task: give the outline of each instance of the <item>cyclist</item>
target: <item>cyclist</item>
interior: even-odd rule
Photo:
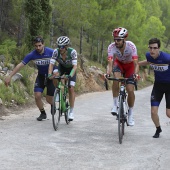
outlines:
[[[112,71],[115,78],[119,78],[123,75],[126,78],[132,78],[136,77],[135,80],[138,76],[138,72],[139,70],[138,59],[137,50],[135,45],[134,43],[130,41],[126,41],[127,36],[128,38],[128,33],[127,29],[121,27],[117,27],[119,28],[114,29],[112,33],[113,39],[114,37],[114,42],[112,43],[108,46],[108,60],[107,75],[110,75]],[[128,95],[127,101],[129,106],[128,119],[128,123],[131,127],[132,126],[134,125],[133,110],[135,99],[134,89],[135,81],[129,80],[127,83],[126,88]],[[119,83],[116,81],[114,81],[112,86],[113,100],[113,107],[111,111],[112,115],[117,115],[118,98],[119,90]]]
[[[75,119],[74,118],[74,111],[73,113],[75,99],[75,95],[74,88],[76,82],[76,78],[77,60],[77,54],[76,50],[70,47],[69,48],[70,39],[66,36],[60,36],[57,40],[57,42],[58,48],[54,50],[53,55],[50,61],[49,69],[48,74],[48,76],[51,80],[54,76],[61,75],[65,75],[63,74],[69,75],[68,78],[70,83],[69,86],[69,95],[70,111],[68,115],[68,118],[71,120]],[[53,71],[53,68],[57,60],[58,64],[58,68]]]
[[[152,120],[155,125],[156,129],[156,131],[153,137],[155,138],[159,138],[159,136],[162,131],[159,120],[158,111],[159,106],[164,94],[165,94],[166,104],[166,115],[170,118],[170,73],[170,54],[160,51],[160,48],[161,44],[159,39],[157,38],[153,38],[149,40],[149,46],[148,44],[149,52],[146,53],[146,60],[142,61],[139,62],[139,65],[142,66],[150,64],[150,66],[154,71],[154,75],[155,79],[153,87],[151,94],[151,116]]]
[[[7,87],[10,83],[12,76],[19,72],[21,68],[23,68],[28,62],[33,61],[37,67],[38,71],[38,74],[35,81],[34,88],[34,95],[36,104],[39,109],[41,113],[37,120],[40,121],[47,118],[46,112],[45,112],[42,100],[41,101],[43,90],[44,92],[44,88],[47,87],[47,91],[46,100],[50,105],[51,103],[51,109],[52,107],[53,96],[55,88],[53,84],[52,80],[48,80],[46,83],[46,75],[48,75],[48,68],[50,61],[50,57],[51,59],[54,50],[50,48],[44,46],[44,41],[42,37],[41,36],[37,36],[33,41],[33,42],[35,49],[24,57],[24,59],[19,63],[5,80],[5,84]]]

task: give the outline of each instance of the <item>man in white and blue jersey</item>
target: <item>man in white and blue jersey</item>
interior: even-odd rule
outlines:
[[[153,38],[149,40],[149,46],[148,44],[149,52],[146,53],[146,60],[139,62],[139,65],[142,66],[149,64],[150,64],[150,66],[154,71],[155,80],[152,91],[151,96],[151,117],[156,127],[156,132],[153,137],[155,138],[159,138],[159,136],[162,131],[159,120],[158,111],[159,106],[164,94],[165,94],[166,106],[166,114],[170,119],[170,54],[160,51],[160,47],[161,45],[160,40],[156,38]]]
[[[36,66],[38,70],[38,74],[35,81],[34,88],[34,92],[35,100],[36,104],[39,109],[41,113],[37,120],[40,121],[47,118],[47,117],[46,113],[44,109],[44,105],[41,99],[42,99],[42,94],[46,86],[47,89],[46,100],[51,106],[52,107],[53,96],[55,88],[53,84],[52,80],[46,79],[48,75],[48,69],[52,55],[54,50],[50,48],[44,46],[44,41],[42,37],[41,36],[37,36],[33,41],[33,42],[35,49],[24,57],[24,59],[19,63],[5,80],[5,83],[7,87],[10,83],[12,76],[19,72],[21,68],[31,61],[33,61]]]

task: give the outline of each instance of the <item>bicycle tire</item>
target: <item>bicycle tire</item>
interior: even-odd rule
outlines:
[[[122,96],[119,96],[119,101],[118,116],[118,129],[119,143],[122,144],[123,134],[124,127],[123,114],[124,110],[123,105],[123,101]]]
[[[60,94],[58,89],[55,89],[53,101],[52,114],[52,119],[53,127],[55,131],[57,130],[59,125],[61,113],[61,107]],[[57,94],[58,96],[58,100],[56,100]]]
[[[65,120],[66,124],[69,124],[70,122],[68,118],[69,106],[70,108],[68,101],[66,103],[66,110],[64,114],[65,116]]]

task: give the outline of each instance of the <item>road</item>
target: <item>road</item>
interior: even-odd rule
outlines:
[[[159,109],[161,125],[163,131],[159,139],[151,138],[155,132],[155,128],[150,117],[150,97],[151,87],[144,88],[146,89],[136,91],[136,104],[134,109],[135,115],[135,127],[126,127],[125,135],[122,144],[119,144],[118,139],[117,121],[110,113],[112,101],[111,91],[90,93],[82,95],[76,98],[75,115],[75,120],[67,126],[64,121],[64,117],[62,117],[58,131],[53,130],[50,112],[48,115],[48,119],[40,122],[36,121],[36,118],[39,114],[38,108],[34,108],[18,112],[9,116],[4,116],[0,122],[0,170],[169,170],[170,164],[170,135],[169,131],[170,127],[169,119],[165,116],[165,103],[163,99]],[[50,111],[49,104],[44,107]]]

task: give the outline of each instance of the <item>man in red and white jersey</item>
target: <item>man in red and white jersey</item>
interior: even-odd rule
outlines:
[[[109,45],[108,48],[108,61],[107,74],[110,75],[112,71],[115,78],[119,78],[123,76],[122,75],[126,78],[129,78],[138,77],[138,73],[139,69],[138,60],[137,50],[136,47],[134,43],[130,41],[126,41],[127,36],[128,38],[128,33],[127,29],[120,27],[113,30],[112,35],[114,39],[114,42]],[[135,81],[127,81],[126,89],[128,94],[128,96],[127,100],[129,107],[128,119],[128,123],[130,126],[134,126],[133,110],[135,98],[134,89]],[[114,80],[112,88],[113,98],[113,105],[112,112],[111,110],[112,115],[117,115],[118,96],[119,92],[119,84],[116,80],[115,82]]]

